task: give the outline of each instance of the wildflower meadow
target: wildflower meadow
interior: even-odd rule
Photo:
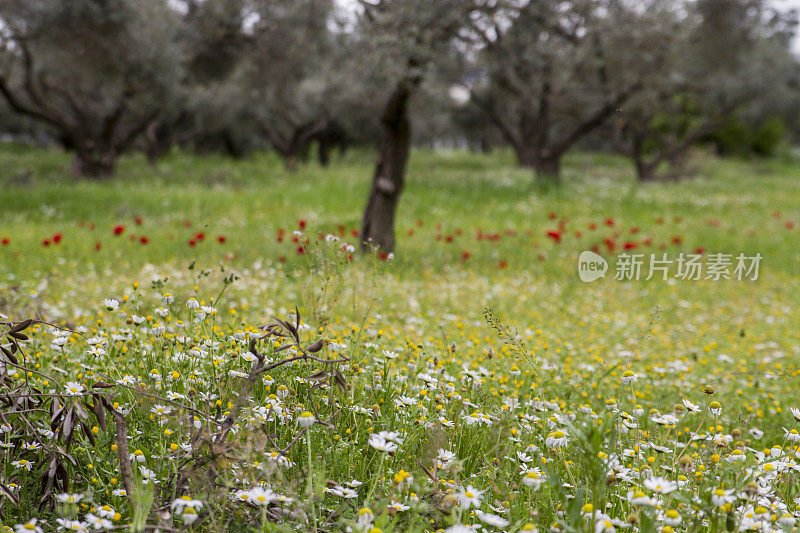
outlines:
[[[325,173],[311,164],[290,175],[272,155],[255,155],[242,161],[171,154],[153,169],[140,156],[122,158],[116,181],[74,182],[61,172],[69,158],[53,150],[3,146],[0,245],[0,531],[403,531],[614,532],[793,531],[800,513],[800,164],[789,160],[722,160],[698,155],[693,180],[639,185],[626,161],[605,154],[569,154],[560,188],[541,187],[502,150],[489,155],[413,152],[392,254],[361,253],[357,235],[372,170],[370,157],[356,151],[335,160]],[[608,268],[586,282],[581,275],[578,257],[588,251]],[[759,259],[757,272],[750,261],[736,273],[738,257]],[[687,275],[687,260],[699,266]]]

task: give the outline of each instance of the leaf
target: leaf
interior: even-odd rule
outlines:
[[[93,402],[91,405],[86,402],[86,405],[94,414],[98,422],[98,425],[104,430],[106,430],[106,421],[105,412],[102,401],[98,394],[93,394]]]
[[[24,330],[30,326],[34,320],[30,319],[25,320],[18,323],[9,330],[9,333],[16,333]]]
[[[348,385],[345,378],[337,368],[334,374],[334,380],[336,384],[341,390],[344,394],[347,390]]]
[[[12,352],[3,347],[0,347],[0,349],[7,357],[13,364],[18,364],[18,359],[14,356]]]
[[[96,446],[94,435],[88,425],[82,421],[80,421],[80,425],[82,430],[84,434],[88,439],[92,445],[92,446]]]
[[[61,425],[61,437],[64,441],[68,441],[71,435],[73,430],[72,426],[73,414],[73,410],[71,407],[64,416],[64,419]]]
[[[324,339],[319,339],[319,340],[307,347],[306,350],[307,352],[314,353],[318,352],[323,348],[324,344],[325,344]]]
[[[56,427],[58,426],[57,422],[63,412],[65,406],[61,404],[58,397],[54,397],[51,406],[51,420],[50,424],[51,430],[55,431]]]
[[[86,421],[88,421],[89,417],[88,414],[82,405],[78,403],[74,403],[74,409],[77,414],[81,420]]]
[[[328,371],[326,370],[322,370],[312,375],[307,377],[306,379],[312,381],[321,381],[325,379],[328,375]]]

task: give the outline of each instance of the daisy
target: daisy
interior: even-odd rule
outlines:
[[[296,421],[298,425],[304,428],[308,428],[312,426],[315,422],[315,418],[311,412],[305,411],[298,417]]]
[[[562,430],[558,430],[550,433],[547,437],[545,442],[548,447],[553,448],[561,448],[567,445],[568,441],[568,434]]]
[[[38,519],[34,518],[26,522],[15,525],[15,533],[43,533],[42,528],[37,525]]]
[[[19,459],[21,460],[13,461],[11,463],[12,465],[23,469],[30,472],[33,464],[29,461],[25,459]]]
[[[490,513],[486,513],[479,510],[477,510],[476,515],[481,521],[491,526],[498,528],[504,528],[508,526],[510,522],[504,518],[498,515]]]
[[[460,505],[463,509],[467,509],[471,506],[480,507],[482,500],[482,496],[485,491],[481,491],[470,485],[469,485],[465,488],[462,486],[456,496]]]
[[[676,490],[678,487],[677,483],[662,477],[652,477],[644,480],[644,486],[648,489],[656,493],[663,494],[668,494]]]
[[[61,503],[70,504],[76,504],[82,500],[84,495],[80,494],[61,493],[56,495],[56,499]]]
[[[536,469],[531,469],[523,472],[523,483],[525,486],[530,487],[535,491],[539,489],[543,480],[541,473]]]
[[[642,491],[628,491],[627,498],[630,504],[636,506],[654,506],[655,502],[650,498]]]
[[[664,516],[664,523],[669,526],[675,527],[681,524],[682,518],[679,512],[675,509],[671,509],[666,512]]]
[[[736,499],[733,494],[733,490],[726,490],[719,488],[714,490],[711,497],[712,504],[716,507],[721,507],[728,503],[733,503]]]
[[[111,299],[104,299],[103,302],[104,305],[108,311],[112,311],[116,310],[119,306],[119,301],[114,298],[109,298]]]
[[[390,504],[386,507],[391,511],[398,512],[407,511],[410,507],[394,500],[392,500]]]
[[[190,507],[196,510],[202,509],[203,505],[202,501],[194,499],[187,495],[184,495],[174,500],[171,504],[171,509],[179,514],[183,512],[184,508]]]
[[[259,486],[249,490],[247,493],[247,500],[258,506],[267,505],[273,501],[278,496],[270,489]]]
[[[398,445],[394,442],[390,440],[387,440],[379,434],[371,434],[368,440],[368,444],[375,449],[381,452],[390,453],[394,453],[398,449]]]
[[[85,523],[77,520],[72,520],[57,518],[56,521],[59,525],[57,529],[60,531],[84,532],[88,531]]]
[[[694,413],[698,413],[702,411],[702,408],[698,405],[693,403],[687,399],[684,398],[682,401],[683,405],[691,412]]]
[[[65,390],[65,394],[72,396],[82,395],[86,388],[82,384],[75,382],[71,381],[67,383]]]
[[[115,509],[109,505],[106,504],[96,510],[97,513],[100,517],[105,518],[112,519],[116,513]]]
[[[109,519],[99,517],[91,513],[87,513],[85,516],[85,519],[88,525],[97,530],[100,529],[109,529],[114,527],[113,523]]]

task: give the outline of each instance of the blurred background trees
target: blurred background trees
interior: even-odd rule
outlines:
[[[510,149],[520,164],[546,180],[557,182],[564,153],[577,147],[619,152],[630,158],[640,180],[670,179],[686,175],[686,154],[699,147],[721,154],[752,157],[771,155],[800,139],[800,64],[793,50],[798,14],[766,0],[293,0],[6,0],[0,3],[0,135],[20,142],[58,145],[74,154],[74,175],[95,179],[112,177],[121,154],[141,151],[153,165],[173,149],[242,157],[254,150],[273,150],[290,171],[315,156],[321,165],[351,145],[377,150],[376,166],[362,226],[362,242],[389,252],[393,247],[393,217],[403,185],[411,145],[479,150]]]

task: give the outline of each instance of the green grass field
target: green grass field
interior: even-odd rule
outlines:
[[[290,175],[271,154],[238,161],[173,154],[152,169],[138,156],[122,160],[118,179],[106,182],[73,182],[68,154],[7,145],[0,148],[0,320],[11,324],[31,317],[69,330],[35,322],[23,331],[28,341],[3,337],[4,348],[20,347],[0,368],[0,525],[11,531],[79,527],[212,531],[469,531],[473,530],[650,531],[791,530],[800,514],[798,473],[800,357],[800,162],[784,160],[733,161],[696,156],[693,180],[640,186],[626,161],[609,155],[580,153],[567,157],[563,186],[542,190],[528,171],[515,168],[511,153],[414,152],[397,220],[398,250],[391,261],[346,250],[356,237],[371,175],[372,153],[354,151],[325,169],[309,163]],[[611,264],[604,278],[586,284],[578,276],[578,255],[593,249]],[[617,280],[615,267],[626,254],[643,254],[642,280]],[[757,280],[734,278],[737,255],[762,256]],[[705,268],[698,281],[677,276],[679,256],[695,253]],[[729,279],[705,279],[715,254],[730,254]],[[294,318],[295,305],[302,319],[296,340],[289,325],[277,337],[259,326]],[[646,279],[650,254],[672,261],[667,278]]]

